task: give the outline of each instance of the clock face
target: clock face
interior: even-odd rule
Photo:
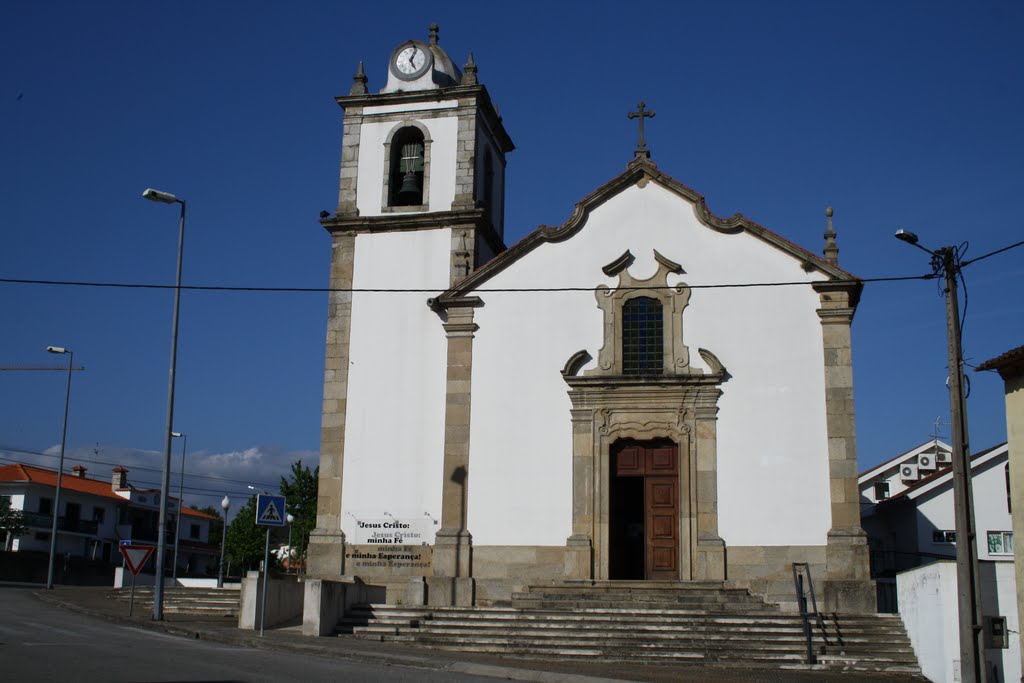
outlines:
[[[392,71],[400,78],[404,80],[412,80],[422,75],[431,64],[431,55],[425,46],[415,43],[410,43],[400,48],[392,59]]]

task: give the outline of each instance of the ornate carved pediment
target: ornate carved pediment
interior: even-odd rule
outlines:
[[[618,282],[614,289],[601,284],[595,292],[597,303],[603,314],[604,343],[598,354],[598,367],[583,371],[586,376],[626,376],[623,364],[623,306],[633,298],[643,297],[660,302],[662,307],[662,324],[664,363],[661,372],[643,376],[646,381],[657,381],[658,377],[702,375],[704,371],[691,367],[689,350],[684,341],[683,313],[689,302],[691,290],[683,281],[669,286],[668,276],[685,274],[682,266],[654,250],[654,259],[659,269],[649,278],[639,279],[628,271],[636,259],[628,250],[601,269],[607,276],[617,276]],[[570,358],[563,370],[563,376],[576,376],[590,358],[584,358],[582,350]],[[701,356],[711,368],[711,374],[724,375],[724,368],[710,352],[701,349]]]

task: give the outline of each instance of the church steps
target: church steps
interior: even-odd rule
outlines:
[[[614,607],[575,609],[558,608],[532,609],[519,606],[521,599],[516,606],[456,607],[408,607],[376,604],[356,606],[338,625],[339,635],[360,639],[411,644],[441,650],[535,657],[539,659],[574,657],[620,661],[685,662],[709,663],[730,666],[759,665],[780,668],[806,668],[806,645],[801,617],[755,600],[746,610],[731,611],[711,601],[702,609],[681,609],[677,606],[619,603]],[[919,671],[914,654],[899,618],[886,615],[831,615],[825,619],[830,645],[826,644],[817,625],[813,625],[813,648],[819,655],[820,668],[855,671]],[[842,634],[842,645],[837,645],[836,630]]]
[[[800,652],[804,652],[805,644],[802,632],[733,631],[724,633],[677,629],[649,630],[631,629],[628,635],[589,628],[536,628],[528,629],[518,628],[513,632],[501,627],[471,627],[436,626],[406,627],[398,625],[373,624],[365,626],[353,626],[351,632],[356,636],[419,635],[424,637],[469,638],[478,641],[483,638],[495,638],[505,640],[542,638],[564,640],[596,640],[610,645],[619,641],[634,642],[641,637],[647,642],[663,642],[678,646],[687,643],[703,643],[710,647],[725,645],[735,647],[741,644],[752,644],[758,649],[793,648]],[[826,646],[819,636],[815,636],[815,647],[838,655],[853,653],[912,653],[911,643],[894,641],[879,642],[877,638],[861,637],[846,639],[843,645]]]

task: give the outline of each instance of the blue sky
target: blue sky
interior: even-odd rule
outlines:
[[[347,93],[357,64],[363,59],[372,92],[383,86],[392,47],[409,38],[426,39],[429,22],[440,23],[441,44],[460,65],[470,51],[517,147],[508,160],[506,235],[510,245],[538,225],[564,222],[576,201],[624,169],[636,140],[636,125],[625,117],[641,98],[658,114],[647,125],[649,147],[660,168],[705,195],[712,212],[725,216],[739,212],[801,245],[820,252],[826,205],[834,206],[842,267],[864,278],[928,273],[927,255],[891,238],[897,228],[913,229],[931,247],[968,242],[967,259],[1022,240],[1019,202],[1024,152],[1024,5],[1018,2],[530,3],[434,3],[434,8],[363,3],[25,2],[0,3],[0,278],[173,284],[178,210],[141,199],[146,186],[173,192],[189,202],[183,281],[195,285],[325,287],[328,281],[329,241],[316,216],[336,206],[342,114],[332,97]],[[201,505],[245,490],[245,482],[274,484],[294,459],[315,466],[319,444],[326,294],[183,292],[175,428],[188,434],[189,471],[209,478],[188,477],[185,500]],[[168,290],[82,288],[0,283],[0,366],[61,365],[66,358],[44,353],[47,345],[68,346],[87,371],[74,376],[68,439],[69,465],[81,458],[96,477],[108,478],[111,463],[127,464],[136,483],[157,482],[163,444],[172,298]],[[936,417],[948,420],[944,305],[935,282],[867,284],[853,327],[859,458],[863,469],[930,438]],[[975,364],[1024,343],[1024,247],[967,267],[966,358]],[[65,376],[60,372],[0,372],[0,457],[49,464],[60,440]],[[970,432],[975,450],[1006,440],[1002,382],[994,374],[971,375]]]

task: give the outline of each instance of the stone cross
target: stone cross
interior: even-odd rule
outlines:
[[[634,112],[628,112],[628,118],[632,119],[639,118],[639,131],[638,144],[634,154],[638,157],[643,156],[649,157],[650,155],[645,145],[644,126],[644,118],[652,118],[656,115],[654,111],[645,111],[645,103],[641,100],[638,104],[638,111]]]

